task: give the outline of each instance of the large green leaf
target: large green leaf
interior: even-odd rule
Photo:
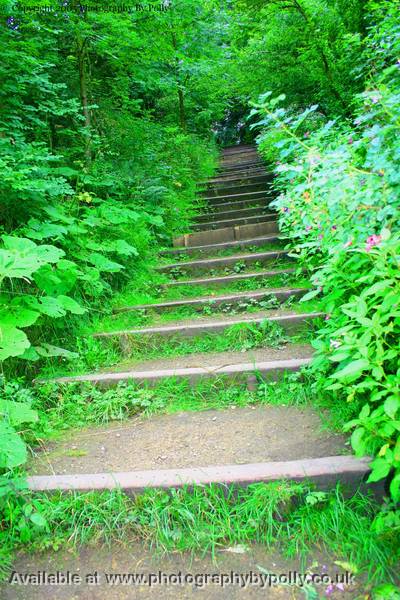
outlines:
[[[30,343],[26,335],[23,331],[12,326],[7,325],[3,326],[0,322],[0,362],[10,357],[14,357],[23,354],[30,345]]]
[[[36,351],[40,356],[47,357],[55,357],[57,356],[67,358],[77,358],[78,354],[69,350],[52,345],[44,342],[41,346],[35,346]]]
[[[0,249],[0,280],[6,278],[29,278],[43,265],[47,263],[55,263],[64,255],[64,251],[53,246],[47,245],[38,246],[29,239],[10,236],[3,236],[4,245],[5,249]]]
[[[27,327],[32,325],[36,322],[40,315],[40,313],[18,305],[14,306],[10,305],[8,307],[0,310],[0,327]]]
[[[86,312],[86,308],[82,307],[81,305],[72,298],[71,298],[67,296],[61,295],[57,297],[57,299],[64,308],[68,311],[74,314],[80,315],[85,313]]]
[[[55,267],[47,264],[42,266],[34,275],[34,280],[38,287],[49,295],[54,296],[68,292],[74,287],[78,277],[78,269],[76,264],[70,260],[61,259]]]
[[[25,403],[21,402],[17,402],[8,400],[0,399],[0,414],[7,418],[12,426],[18,426],[23,423],[29,423],[38,421],[38,416],[37,411],[31,409],[29,405]]]
[[[370,368],[370,364],[368,360],[364,359],[359,359],[354,361],[353,361],[348,364],[344,367],[338,371],[332,374],[331,377],[336,379],[343,380],[347,378],[351,378],[353,379],[359,376],[364,371],[369,368]]]
[[[47,296],[40,298],[39,309],[40,311],[48,316],[54,318],[58,318],[66,315],[66,311],[62,305],[57,298]]]
[[[88,261],[96,267],[101,271],[110,272],[119,272],[124,267],[120,264],[110,260],[101,254],[93,252],[88,258]]]
[[[27,452],[25,443],[8,422],[4,421],[0,421],[0,437],[1,441],[0,448],[0,469],[12,469],[25,463],[27,459]]]

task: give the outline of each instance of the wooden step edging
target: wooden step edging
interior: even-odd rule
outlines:
[[[247,292],[242,292],[212,296],[206,296],[169,301],[151,304],[134,305],[114,308],[113,312],[116,314],[141,310],[153,310],[157,312],[161,312],[165,310],[185,307],[189,307],[200,310],[207,306],[212,307],[225,305],[244,304],[253,304],[269,297],[275,297],[278,301],[282,301],[292,297],[300,297],[310,290],[307,288],[270,288],[266,289]]]
[[[54,378],[45,382],[65,384],[84,382],[90,382],[94,384],[108,387],[122,382],[133,382],[152,386],[167,378],[182,378],[194,383],[200,379],[220,377],[225,377],[231,381],[246,380],[249,376],[251,385],[256,374],[270,381],[278,380],[285,373],[289,371],[297,371],[310,364],[311,358],[303,358],[260,361],[256,361],[249,363],[218,365],[211,367],[190,367],[144,370],[131,370],[119,372],[98,373],[76,376]],[[44,383],[45,380],[35,380],[35,383]]]
[[[267,221],[267,222],[233,226],[216,229],[209,229],[205,231],[187,233],[178,237],[173,240],[174,247],[186,247],[207,245],[207,246],[221,242],[229,242],[243,240],[247,240],[250,238],[255,238],[264,236],[268,234],[278,234],[279,232],[277,221]]]
[[[211,186],[206,189],[204,189],[199,192],[201,197],[207,197],[225,195],[231,195],[235,193],[249,193],[253,192],[262,191],[265,189],[265,183],[263,182],[255,183],[246,183],[239,185],[233,185],[217,187],[218,186]]]
[[[219,203],[224,201],[228,202],[252,199],[253,200],[264,199],[267,201],[271,199],[268,195],[268,190],[260,190],[262,191],[240,193],[228,195],[223,195],[203,197],[202,200],[206,201],[212,206]]]
[[[242,324],[248,324],[256,326],[267,320],[278,324],[288,333],[295,331],[301,326],[309,320],[313,320],[319,318],[324,317],[326,313],[318,312],[310,313],[292,313],[283,315],[267,316],[269,315],[255,317],[250,314],[247,318],[240,316],[233,320],[221,319],[213,321],[203,321],[195,319],[189,324],[179,324],[154,326],[131,329],[95,333],[91,335],[96,338],[109,338],[118,337],[127,339],[131,336],[158,336],[167,337],[179,335],[187,337],[191,337],[201,335],[205,333],[220,333],[229,328],[235,325]]]
[[[243,200],[224,203],[220,203],[208,208],[213,208],[206,215],[213,215],[218,218],[223,213],[234,211],[238,211],[247,209],[254,209],[258,208],[262,213],[263,209],[268,209],[268,205],[266,204],[264,199],[249,199],[247,200]]]
[[[283,480],[302,482],[307,481],[313,482],[321,489],[334,487],[339,480],[344,484],[356,488],[360,482],[365,480],[370,471],[370,457],[359,459],[352,456],[332,456],[328,457],[287,461],[196,467],[186,468],[86,474],[28,476],[27,481],[28,488],[34,492],[59,491],[72,491],[81,492],[119,489],[129,494],[139,494],[150,488],[162,489],[179,488],[187,486],[216,484],[226,486],[234,485],[243,487],[256,483],[267,483]]]
[[[199,259],[190,261],[180,262],[163,265],[156,268],[157,272],[168,272],[175,269],[188,270],[208,270],[216,268],[223,268],[235,265],[236,263],[241,262],[245,264],[250,264],[261,261],[262,262],[268,261],[288,256],[289,251],[285,250],[275,250],[273,251],[259,252],[244,254],[234,255],[223,257]]]
[[[289,275],[296,272],[296,268],[288,268],[275,271],[264,270],[253,272],[245,272],[237,274],[214,276],[190,279],[177,279],[160,285],[160,289],[167,289],[172,287],[191,286],[202,286],[211,287],[220,286],[250,280],[260,280],[283,275]]]
[[[197,185],[213,185],[216,183],[226,183],[232,181],[242,181],[262,177],[266,180],[271,181],[273,176],[273,173],[266,171],[264,167],[258,165],[250,166],[216,173],[215,176],[207,181],[199,181]]]
[[[196,215],[194,222],[195,224],[204,223],[211,220],[212,218],[218,221],[225,221],[237,219],[239,220],[260,215],[262,218],[267,212],[272,210],[266,204],[262,203],[258,200],[256,200],[257,204],[256,206],[245,206],[242,208],[233,207],[233,209],[227,210],[209,211],[209,212]],[[239,205],[243,204],[243,201],[238,201]],[[276,212],[272,214],[276,217]]]
[[[260,213],[252,216],[244,217],[240,217],[222,220],[216,220],[199,223],[195,222],[192,226],[194,232],[222,229],[229,227],[257,224],[276,222],[277,215],[274,213],[268,212],[270,213]]]
[[[164,249],[159,252],[160,256],[190,255],[198,253],[204,254],[232,248],[237,248],[239,249],[251,246],[262,246],[268,243],[275,243],[281,241],[281,238],[277,235],[267,235],[263,236],[239,240],[194,246],[186,246]]]

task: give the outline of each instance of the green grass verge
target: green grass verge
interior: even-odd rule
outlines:
[[[289,558],[299,558],[303,564],[314,550],[321,551],[334,560],[348,561],[350,570],[363,573],[370,582],[392,577],[400,553],[396,532],[387,528],[378,532],[374,527],[374,519],[379,510],[372,499],[358,493],[346,500],[339,488],[328,493],[316,492],[309,485],[284,482],[266,484],[254,484],[245,489],[231,487],[203,486],[171,491],[152,490],[132,499],[117,491],[107,492],[38,494],[34,496],[27,491],[12,492],[0,504],[2,528],[0,534],[3,575],[10,569],[13,553],[19,550],[29,553],[67,548],[76,548],[89,544],[96,546],[117,541],[127,546],[136,540],[164,552],[180,551],[216,553],[219,548],[256,542]],[[28,504],[31,508],[30,514],[25,509]]]

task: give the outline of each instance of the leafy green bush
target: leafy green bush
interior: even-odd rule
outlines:
[[[262,129],[259,139],[261,151],[272,141],[277,162],[275,170],[275,187],[281,192],[274,203],[280,215],[280,227],[293,241],[300,258],[315,270],[311,277],[316,288],[304,297],[305,301],[320,294],[327,314],[326,320],[314,344],[317,351],[313,366],[321,387],[332,392],[333,402],[346,402],[353,406],[355,418],[346,424],[346,429],[353,430],[351,441],[354,449],[359,456],[370,452],[374,457],[370,482],[389,477],[390,492],[394,501],[400,500],[400,345],[400,291],[399,176],[398,172],[400,121],[400,71],[398,62],[391,62],[389,52],[381,73],[371,80],[368,90],[356,97],[356,118],[352,121],[327,121],[318,128],[317,105],[302,112],[280,108],[283,97],[274,98],[264,93],[250,115],[259,119],[253,126]],[[367,66],[385,43],[393,51],[394,32],[398,30],[396,11],[389,11],[370,34],[365,51]]]

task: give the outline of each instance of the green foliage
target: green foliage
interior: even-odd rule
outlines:
[[[272,140],[277,161],[275,185],[282,192],[274,203],[279,211],[282,230],[294,240],[300,259],[314,266],[313,282],[317,289],[307,294],[303,300],[308,300],[321,293],[323,306],[328,316],[314,343],[317,352],[314,367],[322,388],[333,391],[337,403],[346,402],[362,412],[346,424],[346,430],[352,430],[352,445],[358,455],[373,453],[371,482],[389,477],[391,497],[397,502],[400,498],[400,399],[398,385],[400,374],[399,356],[400,322],[399,304],[400,294],[399,259],[400,255],[399,212],[398,142],[400,114],[400,75],[398,67],[388,61],[382,65],[381,49],[398,28],[395,12],[390,11],[371,33],[366,43],[365,59],[369,65],[374,55],[384,68],[379,74],[373,73],[367,91],[356,97],[357,113],[354,122],[330,121],[320,124],[321,117],[315,105],[301,113],[281,108],[282,97],[272,99],[271,94],[264,94],[251,113],[260,119],[253,126],[262,128],[259,147],[266,148]]]
[[[329,2],[325,0],[300,0],[263,2],[259,0],[241,0],[234,3],[233,17],[230,21],[233,59],[230,65],[231,79],[231,94],[245,102],[249,99],[254,100],[267,89],[273,90],[275,95],[286,93],[288,106],[304,107],[311,101],[318,102],[324,115],[347,114],[353,96],[362,86],[362,80],[351,75],[354,65],[359,63],[360,49],[365,28],[363,0],[353,0],[349,2]]]

